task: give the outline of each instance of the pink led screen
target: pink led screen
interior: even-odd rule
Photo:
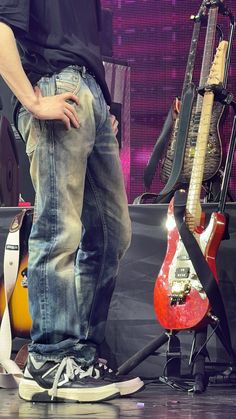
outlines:
[[[193,24],[189,16],[196,14],[202,1],[196,0],[102,0],[102,6],[113,11],[113,57],[118,60],[125,60],[131,68],[130,89],[130,154],[129,203],[133,202],[134,198],[144,192],[143,179],[143,173],[157,138],[160,133],[170,107],[175,97],[181,95],[184,77],[193,29]],[[229,90],[236,96],[236,35],[233,45],[228,83]],[[222,132],[221,137],[225,157],[230,134],[233,114],[231,110],[225,122],[220,128]],[[203,46],[205,35],[204,28],[202,28],[200,38],[194,75],[194,83],[198,85]],[[229,32],[229,19],[224,16],[219,16],[218,21],[226,39]],[[157,170],[151,189],[152,192],[159,192],[163,187]],[[233,168],[230,187],[231,193],[236,200],[236,168]],[[228,0],[224,3],[230,8],[234,16],[236,16],[236,0]]]

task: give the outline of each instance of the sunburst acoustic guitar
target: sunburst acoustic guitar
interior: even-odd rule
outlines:
[[[15,285],[12,295],[9,302],[9,308],[11,325],[12,335],[23,338],[29,338],[30,334],[31,324],[32,324],[31,319],[29,312],[28,299],[27,276],[28,254],[26,253],[22,256]],[[2,317],[4,312],[5,306],[5,301],[4,280],[6,281],[9,279],[1,277],[0,282],[0,320]]]

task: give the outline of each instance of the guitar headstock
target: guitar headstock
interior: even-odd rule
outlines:
[[[211,8],[218,7],[223,10],[224,8],[225,10],[224,0],[207,0],[205,1],[205,5],[207,8]]]
[[[225,0],[206,0],[206,7],[209,8],[213,8],[217,7],[219,8],[219,12],[223,15],[228,16],[233,18],[231,10],[227,8],[225,4]]]
[[[210,73],[207,81],[207,85],[216,85],[222,83],[224,79],[225,68],[226,56],[228,46],[228,42],[226,41],[221,41],[217,49],[213,63],[211,67]]]
[[[189,18],[196,21],[200,21],[206,13],[206,4],[207,0],[203,0],[201,5],[196,16],[193,15]]]

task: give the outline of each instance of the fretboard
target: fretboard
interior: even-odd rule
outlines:
[[[200,77],[199,86],[205,86],[207,79],[209,75],[210,69],[212,62],[214,53],[215,39],[216,27],[217,23],[218,11],[218,7],[213,7],[215,8],[210,8],[208,16],[208,21],[206,34],[204,48],[202,63]],[[195,113],[197,118],[202,108],[202,102],[203,98],[199,95],[198,95]]]

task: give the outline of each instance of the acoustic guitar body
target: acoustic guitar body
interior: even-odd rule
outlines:
[[[16,282],[12,295],[9,302],[9,310],[10,314],[11,328],[13,336],[24,338],[29,338],[32,323],[29,311],[28,298],[27,276],[26,276],[28,261],[28,255],[25,255],[22,259],[20,265]],[[2,319],[5,307],[5,302],[4,283],[2,278],[0,285],[0,319]],[[7,278],[3,279],[7,281]]]

